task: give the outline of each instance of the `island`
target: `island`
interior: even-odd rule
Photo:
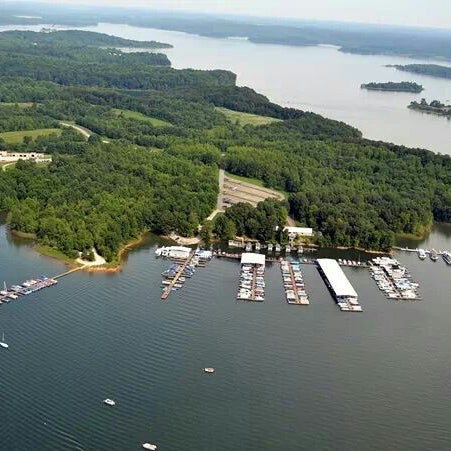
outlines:
[[[440,78],[451,79],[451,67],[441,65],[433,64],[409,64],[407,65],[387,65],[384,67],[392,67],[397,69],[401,71]]]
[[[288,214],[302,226],[313,229],[319,246],[339,246],[390,251],[397,234],[421,235],[431,227],[433,221],[451,222],[451,187],[449,183],[449,156],[364,139],[360,131],[344,123],[297,109],[282,107],[250,88],[237,86],[237,74],[224,70],[173,69],[166,55],[145,52],[123,53],[111,47],[116,45],[142,48],[140,42],[115,39],[94,33],[57,31],[46,33],[8,31],[1,33],[0,60],[0,151],[22,155],[37,153],[47,155],[46,163],[25,158],[2,165],[0,172],[0,212],[6,212],[9,230],[35,237],[41,249],[75,260],[81,255],[86,260],[95,259],[96,253],[111,267],[119,266],[124,248],[150,231],[162,236],[192,237],[200,234],[205,243],[243,236],[266,243],[281,242],[280,232],[285,227]],[[227,182],[228,175],[257,184],[258,189],[240,189],[237,181]],[[262,188],[277,193],[268,199]],[[220,200],[221,185],[229,192]],[[233,206],[220,207],[234,198]]]
[[[361,88],[364,89],[378,91],[405,92],[412,93],[419,93],[424,90],[423,86],[414,82],[402,81],[404,82],[391,82],[379,83],[373,82],[361,85]]]
[[[408,107],[410,109],[430,114],[434,114],[440,116],[444,116],[451,120],[451,105],[446,105],[437,100],[434,100],[429,103],[423,98],[420,102],[412,101]]]

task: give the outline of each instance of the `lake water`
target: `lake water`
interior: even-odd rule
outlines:
[[[305,266],[304,275],[312,305],[304,307],[285,304],[279,265],[269,265],[266,272],[267,296],[261,305],[235,301],[239,263],[218,259],[199,269],[187,285],[164,302],[160,301],[160,274],[169,264],[153,257],[157,239],[150,237],[145,244],[130,254],[122,272],[115,274],[77,273],[62,279],[57,286],[0,306],[0,333],[4,331],[10,348],[0,352],[0,449],[9,451],[108,450],[118,451],[137,450],[147,441],[159,444],[159,450],[381,450],[441,450],[450,448],[451,389],[449,385],[451,353],[451,269],[442,262],[420,261],[415,254],[399,253],[398,257],[421,285],[422,302],[402,303],[385,300],[366,270],[344,268],[364,307],[362,315],[340,313],[314,266]],[[168,52],[176,67],[225,68],[238,72],[239,83],[249,85],[279,103],[309,109],[356,125],[371,137],[447,152],[451,124],[443,119],[413,113],[404,107],[415,95],[374,93],[359,90],[360,82],[412,79],[381,65],[411,61],[399,58],[344,55],[331,48],[296,48],[260,45],[234,40],[218,40],[124,26],[102,25],[91,29],[137,39],[155,39],[174,43],[176,48]],[[13,284],[41,274],[54,275],[65,271],[64,265],[35,253],[30,244],[12,239],[0,225],[0,280]],[[451,249],[451,226],[438,225],[424,242],[401,241],[402,245]],[[427,87],[427,98],[449,99],[451,82],[415,77]],[[321,256],[364,258],[362,253],[323,250]],[[108,408],[101,403],[107,396],[118,400],[117,408]],[[203,373],[205,365],[217,368],[213,377]]]
[[[421,284],[422,302],[400,303],[385,300],[366,270],[345,268],[365,310],[362,314],[340,313],[314,266],[306,265],[304,271],[311,306],[289,306],[284,299],[279,265],[270,265],[266,271],[267,295],[264,303],[254,304],[235,301],[239,272],[238,262],[217,259],[198,271],[183,289],[171,295],[165,303],[160,300],[160,274],[169,264],[153,255],[157,239],[149,238],[145,245],[130,254],[122,272],[115,274],[90,274],[79,272],[62,279],[57,286],[0,306],[0,332],[4,332],[10,349],[0,351],[1,408],[0,449],[9,451],[40,450],[138,450],[144,441],[156,442],[161,450],[304,450],[321,449],[373,450],[388,449],[431,450],[448,449],[451,442],[451,394],[449,372],[451,332],[450,269],[443,262],[419,261],[415,254],[400,253],[399,257]],[[35,253],[29,244],[10,238],[0,226],[0,278],[12,284],[43,273],[53,275],[64,272],[64,265]],[[438,226],[429,238],[429,244],[451,248],[451,229]],[[111,409],[101,403],[106,396],[116,399],[119,405]],[[202,372],[205,365],[217,368],[213,376]]]
[[[386,141],[413,147],[420,147],[451,155],[451,121],[442,117],[433,116],[409,110],[406,106],[413,100],[419,101],[423,96],[429,101],[435,99],[451,104],[451,81],[401,72],[384,66],[390,64],[430,63],[430,61],[387,56],[375,56],[344,54],[329,46],[317,47],[299,47],[259,44],[237,39],[214,39],[182,33],[110,24],[101,24],[84,29],[140,40],[155,40],[173,44],[174,48],[166,51],[175,68],[228,69],[238,74],[238,84],[248,86],[267,96],[270,100],[282,105],[315,112],[330,118],[343,121],[360,129],[367,138]],[[375,92],[360,89],[360,84],[372,81],[378,82],[395,81],[416,81],[426,88],[421,94]],[[20,28],[40,30],[42,26]],[[1,30],[19,27],[0,27]]]

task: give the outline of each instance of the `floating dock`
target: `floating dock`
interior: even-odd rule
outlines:
[[[372,264],[370,268],[372,277],[376,282],[379,288],[385,295],[389,299],[409,301],[422,300],[418,292],[419,284],[413,281],[406,267],[400,265],[400,264],[396,259],[389,257],[378,257],[372,259]]]
[[[280,261],[281,269],[287,303],[295,305],[309,305],[309,299],[305,289],[303,277],[298,262],[294,262],[283,260]]]
[[[346,276],[336,260],[330,259],[317,259],[318,269],[331,293],[335,299],[341,311],[350,312],[362,312],[363,310],[358,301],[358,295],[354,289]]]
[[[194,253],[192,250],[189,254],[185,261],[178,267],[175,273],[170,282],[164,289],[161,296],[161,300],[166,300],[176,285],[179,285],[179,280],[183,275],[191,263],[194,257]]]
[[[265,288],[264,276],[265,264],[265,256],[261,254],[243,253],[241,257],[241,268],[239,289],[237,295],[237,300],[243,300],[260,302],[264,302]]]
[[[19,285],[13,285],[8,288],[4,282],[3,290],[0,291],[0,304],[7,303],[20,297],[21,296],[25,296],[57,284],[56,278],[49,278],[45,276],[41,276],[40,278],[28,280]]]

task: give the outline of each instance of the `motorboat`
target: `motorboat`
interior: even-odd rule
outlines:
[[[211,374],[215,372],[215,369],[211,367],[206,367],[205,369],[204,367],[204,372],[207,373]]]
[[[116,402],[112,399],[108,398],[103,401],[104,403],[105,404],[109,406],[115,406],[116,404]]]
[[[142,446],[143,449],[150,450],[154,451],[157,450],[157,446],[153,444],[149,443],[144,443]]]
[[[2,335],[2,341],[0,343],[0,347],[5,348],[3,349],[8,349],[9,345],[5,342],[4,333]]]

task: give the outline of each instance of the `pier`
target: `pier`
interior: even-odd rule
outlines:
[[[161,296],[161,300],[166,300],[169,296],[176,284],[178,284],[180,278],[186,269],[190,264],[195,254],[192,250],[189,255],[188,257],[182,264],[173,278],[170,282],[170,284],[166,286]]]
[[[336,260],[330,259],[317,259],[318,269],[331,293],[335,299],[341,311],[350,312],[362,312],[363,310],[358,301],[358,296],[351,284]]]
[[[241,268],[239,289],[237,295],[237,300],[243,300],[260,302],[264,302],[265,286],[264,278],[265,260],[265,256],[261,254],[243,253],[241,259]]]
[[[309,305],[309,299],[305,290],[304,285],[303,277],[300,270],[299,263],[294,263],[287,261],[283,260],[279,263],[281,263],[281,268],[286,298],[288,304],[299,305]]]
[[[397,260],[389,257],[377,257],[372,260],[371,273],[372,277],[376,282],[380,290],[385,294],[388,299],[408,301],[422,300],[418,292],[419,284],[413,281],[406,267],[400,265]]]

